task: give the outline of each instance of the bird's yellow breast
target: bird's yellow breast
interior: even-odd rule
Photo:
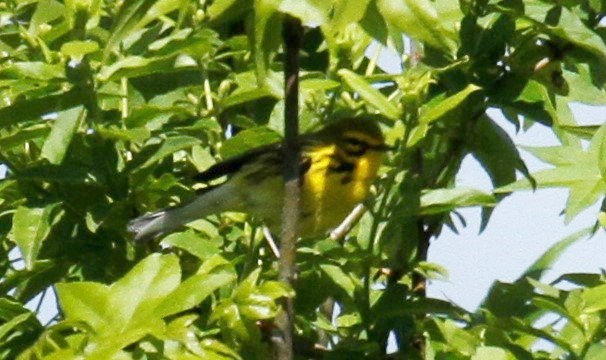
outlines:
[[[319,236],[339,225],[354,207],[368,196],[370,188],[377,175],[382,159],[382,152],[369,150],[360,156],[348,156],[336,145],[330,144],[303,151],[304,155],[310,159],[309,169],[301,177],[301,196],[298,231],[301,236]],[[281,230],[284,184],[280,166],[275,166],[273,157],[269,159],[260,159],[253,165],[243,167],[229,182],[231,191],[235,194],[239,194],[229,206],[230,210],[246,212],[262,220],[274,232],[279,234]],[[272,163],[273,165],[258,166],[264,163]]]
[[[377,174],[382,158],[382,153],[375,151],[368,151],[361,156],[353,157],[348,157],[339,150],[336,145],[328,145],[310,152],[312,162],[309,170],[302,179],[302,193],[299,231],[301,235],[318,235],[337,226],[357,204],[361,202],[368,196],[370,188]]]

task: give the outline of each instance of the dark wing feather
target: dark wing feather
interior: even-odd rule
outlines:
[[[207,182],[224,176],[228,176],[236,172],[244,165],[252,161],[256,158],[266,153],[269,153],[277,151],[282,152],[282,143],[273,143],[253,149],[215,164],[206,170],[198,174],[193,179],[200,182]]]
[[[243,153],[215,164],[206,170],[198,174],[193,179],[200,182],[208,182],[219,178],[223,176],[228,176],[238,171],[246,164],[258,157],[268,153],[279,153],[280,159],[281,157],[283,142],[278,142],[258,147]],[[311,158],[305,155],[304,151],[302,150],[300,164],[300,176],[303,176],[308,171],[311,166]],[[303,141],[304,145],[307,141]]]

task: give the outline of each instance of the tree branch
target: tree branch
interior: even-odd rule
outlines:
[[[298,114],[299,52],[302,34],[302,26],[300,20],[287,15],[284,20],[283,27],[283,37],[285,49],[285,66],[284,70],[285,84],[285,110],[284,169],[285,191],[282,223],[281,246],[279,264],[279,280],[292,287],[295,277],[296,241],[298,237],[297,224],[298,226],[300,193],[299,182],[299,148],[297,139],[298,135]],[[276,318],[275,323],[276,327],[272,336],[274,347],[274,358],[281,360],[293,360],[293,335],[294,307],[292,298],[284,298],[282,304],[284,309]]]

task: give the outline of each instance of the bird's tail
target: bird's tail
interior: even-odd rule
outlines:
[[[153,239],[158,236],[164,233],[168,230],[165,226],[167,214],[169,210],[162,210],[141,216],[130,221],[127,226],[128,231],[134,235],[135,242],[143,243]]]
[[[234,190],[227,186],[217,186],[200,195],[191,202],[183,206],[162,210],[141,216],[130,221],[127,226],[128,231],[133,233],[135,242],[143,243],[153,239],[161,235],[169,233],[194,220],[213,214],[229,210],[238,210],[237,202],[233,202],[239,198],[237,196],[233,196]]]

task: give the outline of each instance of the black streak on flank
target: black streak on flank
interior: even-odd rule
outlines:
[[[355,164],[342,159],[335,163],[329,165],[329,172],[343,173],[344,172],[353,172],[355,168]]]
[[[352,180],[352,174],[347,174],[341,179],[340,183],[344,185],[350,183]]]
[[[310,170],[312,163],[312,159],[309,157],[307,157],[302,154],[302,158],[300,159],[299,168],[299,176],[300,178],[299,185],[301,188],[304,184],[305,180],[305,174]]]
[[[301,176],[301,180],[302,180],[304,175],[308,172],[311,167],[312,163],[312,159],[309,157],[302,157],[300,161],[299,168],[299,175]]]

